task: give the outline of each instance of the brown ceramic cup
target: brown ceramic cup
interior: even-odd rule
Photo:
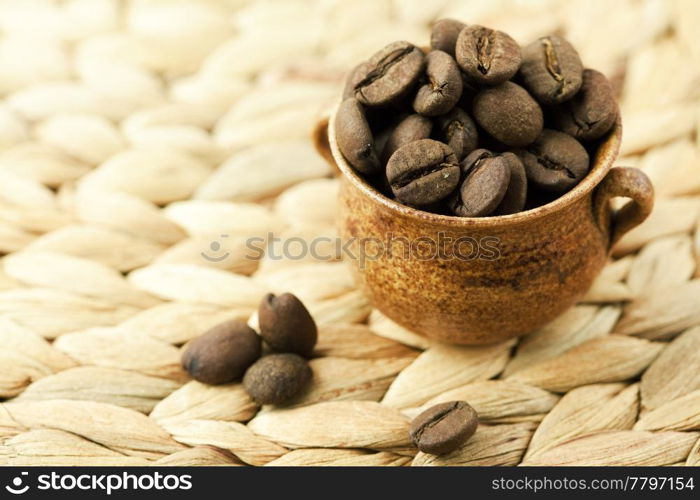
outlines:
[[[621,141],[621,124],[619,120],[594,155],[591,171],[573,190],[545,205],[513,215],[478,218],[466,218],[433,214],[405,206],[380,194],[350,167],[338,149],[334,131],[335,112],[329,119],[319,123],[313,135],[316,145],[323,157],[333,160],[341,174],[338,221],[341,237],[352,240],[350,248],[357,258],[353,259],[356,276],[374,306],[391,319],[411,330],[437,340],[461,344],[486,344],[526,334],[550,321],[582,298],[604,265],[612,245],[625,233],[646,219],[653,207],[653,188],[646,174],[634,168],[612,168]],[[631,198],[621,209],[613,211],[609,202],[614,196]]]

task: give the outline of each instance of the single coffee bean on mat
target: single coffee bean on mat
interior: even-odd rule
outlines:
[[[336,115],[336,126],[338,147],[345,158],[358,172],[365,174],[371,174],[377,172],[380,168],[380,163],[374,145],[373,136],[362,106],[355,98],[348,98],[341,103]]]
[[[359,80],[354,86],[354,97],[367,106],[385,106],[405,96],[417,82],[424,68],[425,62],[425,54],[414,45],[404,41],[399,41],[390,44],[379,51],[368,60],[366,65],[361,65],[358,73],[355,77]]]
[[[429,138],[433,128],[433,122],[428,118],[418,114],[411,114],[406,117],[397,124],[390,133],[382,151],[381,158],[383,163],[386,163],[393,153],[398,149],[406,144],[417,140]]]
[[[494,156],[485,150],[479,150],[478,154],[472,154],[466,159],[462,168],[464,178],[459,188],[447,201],[454,214],[463,217],[479,217],[491,214],[499,205],[502,201],[508,188],[511,172],[508,161],[500,156]]]
[[[426,116],[435,116],[444,114],[451,110],[460,99],[462,92],[462,77],[455,61],[450,55],[443,51],[433,50],[426,57],[426,82],[419,87],[412,106],[416,112]]]
[[[455,55],[455,47],[459,34],[466,24],[457,20],[446,18],[437,21],[433,24],[430,41],[432,49],[443,51],[454,57]]]
[[[547,105],[559,104],[572,98],[580,89],[582,81],[583,66],[578,53],[572,45],[562,37],[552,35],[541,38],[525,47],[522,52],[522,62],[520,70],[524,85],[531,94],[541,103]]]
[[[524,166],[528,180],[534,186],[544,191],[558,193],[567,192],[582,180],[589,171],[589,157],[584,147],[575,139],[569,135],[555,130],[545,129],[535,143],[517,152]]]
[[[455,107],[448,113],[442,116],[436,118],[439,131],[439,138],[451,147],[458,160],[461,160],[476,148],[479,139],[476,125],[470,116],[462,108]]]
[[[516,147],[521,147],[534,142],[542,131],[544,121],[542,111],[539,105],[524,88],[512,82],[506,82],[495,87],[483,89],[474,99],[473,108],[473,114],[478,124],[493,137],[507,146]]]
[[[284,354],[273,354],[263,357],[250,367],[245,374],[243,381],[244,388],[257,403],[279,405],[287,402],[307,388],[312,379],[312,370],[305,359],[295,354],[286,353]]]
[[[182,357],[182,366],[194,379],[207,384],[221,384],[230,382],[241,377],[245,372],[261,355],[262,343],[261,338],[245,323],[239,320],[231,320],[215,326],[189,343]]]
[[[467,403],[463,401],[452,401],[433,406],[422,412],[411,422],[409,431],[411,439],[418,449],[423,452],[438,455],[446,454],[458,448],[474,435],[478,426],[478,416],[475,410]]]
[[[495,85],[505,82],[515,75],[521,65],[521,51],[519,46],[512,37],[503,32],[477,25],[469,25],[462,30],[458,37],[455,49],[455,56],[457,63],[470,80],[478,84],[487,85]]]
[[[587,68],[583,73],[582,85],[580,91],[572,99],[553,111],[553,121],[556,128],[580,140],[587,141],[600,138],[611,129],[615,122],[617,115],[617,106],[612,87],[606,77],[600,72]]]
[[[286,293],[279,296],[268,294],[262,300],[258,310],[258,318],[261,338],[275,351],[295,353],[304,356],[309,356],[312,352],[317,340],[317,327],[314,320],[305,306],[296,296],[290,293]]]
[[[440,142],[430,139],[425,139],[409,143],[398,149],[391,157],[387,165],[387,177],[393,193],[399,201],[410,204],[419,206],[432,204],[448,196],[457,186],[460,176],[460,168],[457,158],[450,147]]]
[[[507,152],[499,155],[507,164],[510,170],[510,178],[508,186],[502,201],[493,212],[493,215],[506,215],[516,213],[522,211],[525,206],[527,198],[527,179],[525,169],[520,159],[513,152]]]

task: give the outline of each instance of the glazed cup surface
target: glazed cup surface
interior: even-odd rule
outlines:
[[[391,319],[413,331],[434,339],[459,344],[487,344],[525,334],[551,321],[583,296],[604,265],[611,246],[622,234],[645,219],[653,205],[653,192],[647,177],[636,169],[612,168],[620,144],[621,126],[619,121],[597,149],[590,172],[574,189],[550,203],[531,210],[506,216],[471,218],[438,215],[407,207],[380,194],[352,169],[340,152],[336,141],[333,112],[327,125],[320,122],[315,139],[320,152],[327,158],[332,157],[341,174],[338,221],[341,236],[349,241],[356,278],[375,307]],[[611,213],[609,201],[612,196],[625,196],[633,199],[617,213]]]

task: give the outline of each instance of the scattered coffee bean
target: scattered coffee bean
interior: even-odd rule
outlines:
[[[399,122],[391,132],[382,151],[382,162],[386,163],[391,156],[395,151],[406,144],[417,140],[429,138],[433,127],[433,123],[429,118],[416,114],[411,114]]]
[[[527,198],[527,179],[525,169],[521,161],[514,153],[506,152],[499,156],[508,164],[510,171],[510,179],[508,187],[502,201],[493,212],[493,215],[506,215],[516,213],[522,211],[525,206]]]
[[[562,107],[553,111],[553,118],[556,128],[580,140],[588,141],[600,138],[611,129],[615,122],[617,115],[617,106],[612,88],[606,77],[600,72],[587,68],[583,73],[583,81],[580,91],[569,101],[564,103]]]
[[[478,417],[476,412],[470,405],[463,401],[452,401],[433,406],[418,415],[411,423],[409,432],[412,440],[419,450],[423,452],[438,455],[446,454],[456,449],[468,440],[475,433],[478,426]]]
[[[427,205],[438,201],[448,196],[457,186],[460,176],[460,170],[457,158],[450,147],[440,142],[429,139],[422,139],[405,145],[397,150],[390,158],[387,165],[387,176],[393,192],[397,199],[402,202],[418,206]]]
[[[312,377],[312,371],[305,359],[295,354],[273,354],[263,357],[250,367],[245,374],[243,381],[244,388],[253,399],[260,404],[270,404],[279,405],[287,402],[302,392],[310,384]]]
[[[467,25],[457,20],[445,18],[435,22],[432,28],[431,35],[431,47],[432,49],[444,51],[453,57],[455,56],[455,47],[459,33]]]
[[[295,353],[304,356],[309,356],[312,352],[317,340],[317,327],[312,317],[304,305],[297,297],[289,292],[279,296],[270,293],[264,297],[259,307],[258,315],[260,334],[264,341],[275,351]]]
[[[453,58],[449,54],[435,49],[426,56],[426,70],[427,82],[419,87],[412,106],[416,112],[426,116],[435,116],[444,114],[451,110],[462,96],[462,77],[459,69]]]
[[[589,157],[584,147],[575,139],[567,134],[553,130],[545,129],[535,143],[522,150],[518,151],[518,155],[522,161],[525,168],[528,181],[537,188],[548,192],[563,193],[571,189],[589,172]]]
[[[406,95],[417,82],[425,64],[425,54],[415,46],[407,42],[399,41],[388,45],[371,57],[366,64],[359,67],[359,71],[356,77],[359,81],[354,86],[354,97],[363,104],[370,106],[382,106],[387,105]]]
[[[478,150],[467,156],[462,165],[462,171],[464,178],[458,190],[448,201],[449,206],[454,214],[463,217],[479,217],[491,214],[502,201],[509,186],[511,171],[508,161],[501,156],[494,156],[486,150]]]
[[[458,160],[462,159],[468,154],[476,148],[478,141],[478,134],[476,126],[474,122],[468,114],[460,108],[455,107],[448,113],[437,118],[437,122],[440,132],[440,138],[452,148]]]
[[[189,343],[182,357],[182,366],[194,379],[207,384],[221,384],[230,382],[241,377],[249,366],[253,364],[261,355],[261,339],[255,332],[243,322],[238,320],[232,320],[217,325]]]
[[[373,136],[362,106],[355,98],[348,98],[341,103],[336,114],[336,133],[338,146],[345,159],[358,171],[365,174],[371,174],[377,172],[381,167],[374,146]]]
[[[529,91],[540,103],[549,105],[561,103],[570,99],[579,91],[582,81],[583,67],[578,53],[568,41],[561,37],[554,35],[543,37],[527,46],[523,50],[523,58],[520,72],[525,86]]]
[[[469,79],[479,84],[495,85],[505,82],[515,75],[521,65],[521,53],[520,48],[513,38],[503,32],[476,25],[471,25],[464,28],[460,33],[456,42],[455,55],[457,63]]]
[[[474,99],[473,108],[474,117],[480,126],[496,139],[506,145],[514,147],[522,147],[535,141],[543,129],[543,116],[541,108],[525,89],[512,82],[505,82],[498,86],[482,90]]]

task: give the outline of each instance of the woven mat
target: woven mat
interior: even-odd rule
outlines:
[[[700,2],[689,0],[524,2],[444,0],[210,1],[17,0],[0,2],[0,220],[0,464],[341,465],[700,464],[700,145],[698,136],[700,76]],[[430,343],[375,312],[353,283],[346,264],[313,259],[248,258],[247,239],[334,237],[333,212],[338,185],[309,142],[310,127],[339,92],[343,72],[381,46],[398,38],[426,44],[431,20],[451,17],[504,29],[522,43],[551,32],[563,33],[578,47],[586,64],[609,74],[620,95],[625,132],[619,165],[639,166],[654,180],[657,205],[649,220],[626,236],[586,299],[548,326],[517,341],[478,349]],[[237,317],[252,321],[258,300],[267,292],[293,291],[309,305],[321,328],[312,389],[286,409],[258,408],[238,384],[211,387],[189,380],[178,364],[182,345],[221,320]],[[450,399],[467,399],[478,411],[482,423],[473,439],[454,453],[439,458],[415,452],[406,436],[409,418],[426,405]]]

